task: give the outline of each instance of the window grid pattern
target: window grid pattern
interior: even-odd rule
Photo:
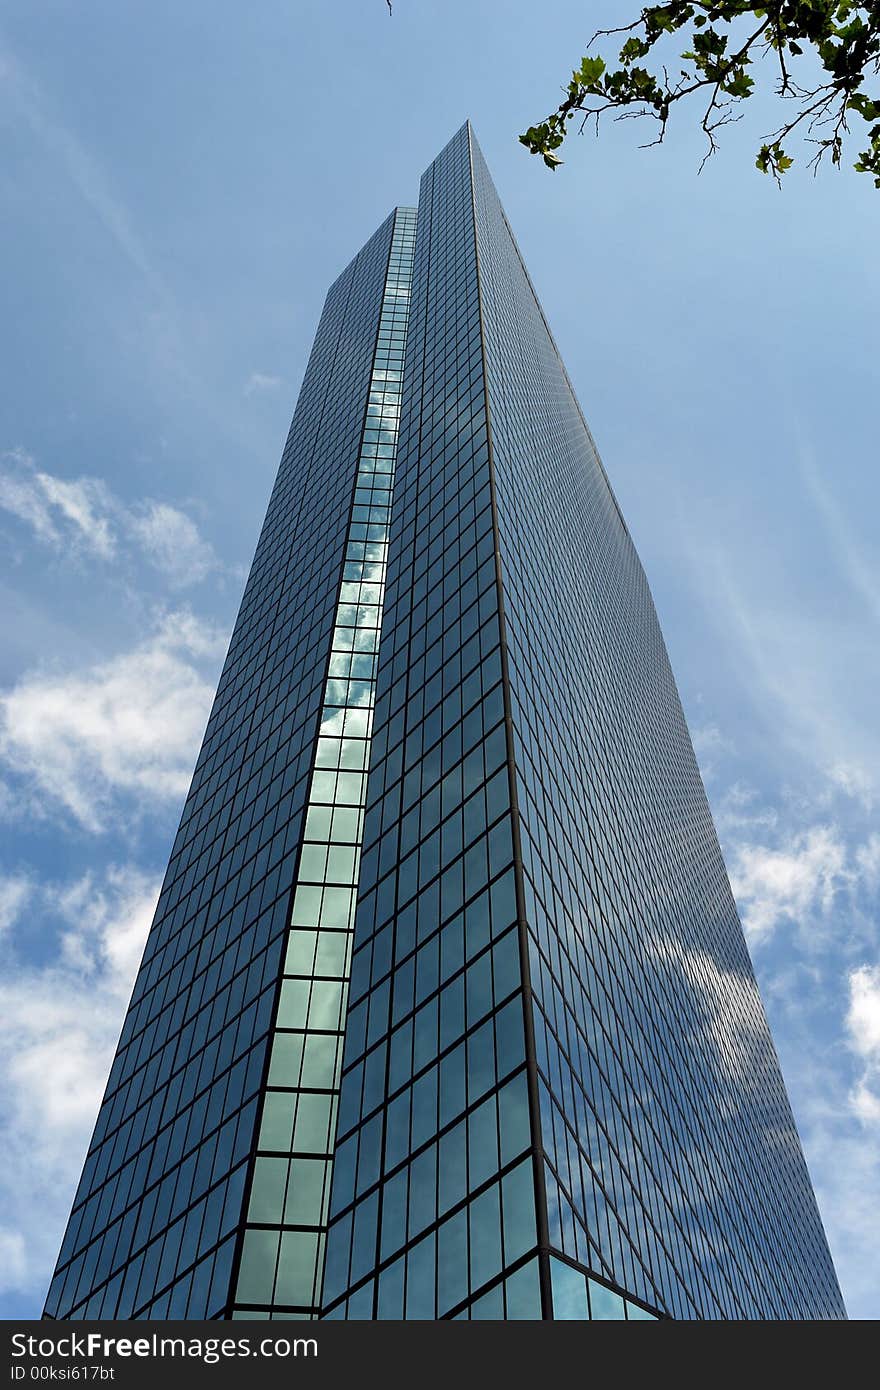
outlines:
[[[677,1318],[841,1317],[843,1305],[648,586],[477,145],[472,142],[494,471],[503,580],[517,787],[551,1248],[651,1306]]]
[[[275,1025],[237,1283],[235,1318],[310,1318],[319,1313],[320,1291],[356,888],[358,880],[378,646],[381,622],[415,232],[415,209],[397,209],[395,219],[327,677]]]
[[[461,131],[432,165],[421,182],[403,401],[364,833],[323,1295],[325,1315],[332,1318],[540,1317],[536,1221],[524,1039],[524,1007],[516,910],[508,766],[471,185],[466,131]]]
[[[657,1320],[658,1314],[643,1306],[619,1290],[587,1274],[576,1266],[551,1255],[550,1272],[553,1316],[554,1320]]]
[[[333,285],[328,294],[154,918],[44,1312],[62,1318],[205,1318],[225,1315],[269,1032],[289,920],[292,883],[316,741],[392,230],[390,217]]]
[[[845,1313],[647,583],[478,148],[465,125],[423,176],[418,210],[393,213],[330,288],[44,1312],[62,1318],[323,1317],[362,1319],[845,1317]]]

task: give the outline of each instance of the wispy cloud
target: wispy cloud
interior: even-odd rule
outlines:
[[[711,723],[694,726],[691,730],[691,739],[704,783],[712,781],[717,774],[719,761],[723,756],[732,752],[732,746],[722,733],[717,724]]]
[[[126,519],[127,530],[140,544],[148,558],[177,588],[200,582],[218,566],[218,560],[211,546],[201,537],[195,524],[186,514],[167,504],[149,501],[130,511]]]
[[[777,543],[770,543],[760,525],[744,564],[742,527],[719,528],[716,510],[703,513],[699,500],[691,502],[680,518],[678,556],[691,572],[690,587],[696,601],[702,602],[723,671],[738,706],[737,739],[742,757],[758,756],[779,776],[819,780],[861,804],[868,812],[880,799],[880,734],[874,714],[880,675],[880,566],[832,493],[810,464],[802,439],[795,438],[792,463],[777,465],[805,533],[780,531]],[[703,723],[724,729],[718,706],[726,697],[717,686],[712,694],[716,707],[700,713]],[[800,500],[812,499],[820,526],[806,533],[811,516]],[[711,778],[716,753],[727,750],[707,749]]]
[[[832,826],[817,826],[809,830],[792,836],[779,847],[750,843],[737,845],[730,867],[731,886],[739,907],[744,928],[752,946],[767,937],[783,921],[802,921],[817,914],[827,917],[833,905],[835,894],[848,880],[847,851],[838,833]]]
[[[184,610],[164,615],[153,635],[130,650],[84,670],[31,672],[0,697],[0,757],[31,793],[50,805],[61,806],[85,828],[97,833],[105,827],[111,805],[121,796],[152,803],[178,799],[185,793],[214,689],[205,669],[206,662],[212,676],[226,638]]]
[[[863,964],[849,974],[849,1007],[846,1020],[851,1046],[862,1062],[864,1069],[851,1095],[854,1111],[862,1121],[880,1125],[880,967]]]
[[[22,910],[32,893],[32,883],[26,875],[21,873],[0,875],[0,934],[8,930],[18,920]]]
[[[250,374],[243,388],[244,395],[249,396],[255,393],[275,391],[283,385],[283,379],[279,376],[255,371]]]
[[[776,744],[795,752],[805,768],[859,799],[868,810],[880,793],[880,736],[870,715],[880,677],[880,657],[876,634],[850,616],[833,617],[810,607],[768,602],[767,593],[756,590],[747,597],[741,588],[743,578],[717,557],[715,566],[722,571],[714,594],[729,637],[735,639],[738,665],[743,673],[743,689]]]
[[[176,588],[199,583],[221,566],[211,546],[202,538],[195,523],[185,513],[167,503],[146,499],[127,505],[116,497],[101,479],[88,477],[66,480],[38,468],[33,458],[20,448],[0,454],[0,507],[30,527],[35,539],[64,555],[89,555],[111,562],[124,550],[127,555],[133,545]]]
[[[166,287],[127,211],[98,162],[53,108],[51,102],[34,77],[8,47],[0,47],[0,90],[5,101],[27,126],[55,163],[65,174],[119,250],[159,295],[168,299]]]
[[[35,891],[35,904],[46,928],[56,924],[55,950],[39,967],[7,951],[0,991],[0,1135],[4,1156],[0,1181],[0,1291],[41,1294],[46,1288],[113,1055],[114,1047],[158,894],[159,878],[129,864]]]
[[[877,1284],[877,1251],[880,1246],[880,1147],[874,1127],[865,1125],[854,1113],[836,1062],[829,1062],[826,1049],[806,1039],[803,1049],[786,1069],[786,1080],[796,1090],[798,1122],[821,1214],[844,1289],[849,1316],[876,1319],[880,1313]]]
[[[833,546],[837,563],[853,590],[866,605],[875,622],[880,622],[880,567],[875,554],[870,553],[859,539],[841,507],[822,479],[809,451],[802,444],[801,453],[801,472],[809,493],[823,521],[827,535]]]
[[[735,894],[756,963],[762,993],[769,1012],[821,1211],[852,1316],[876,1316],[876,1249],[880,1234],[880,1149],[876,1140],[880,1117],[880,968],[864,962],[877,959],[878,891],[880,884],[880,837],[866,822],[863,803],[829,780],[815,778],[808,794],[785,789],[770,806],[753,787],[739,781],[717,798],[716,817]]]
[[[37,539],[58,549],[65,545],[83,549],[104,558],[112,558],[116,550],[116,541],[110,527],[109,514],[114,508],[113,500],[104,484],[97,479],[87,478],[66,481],[38,469],[33,458],[20,448],[0,454],[0,507],[30,526]]]

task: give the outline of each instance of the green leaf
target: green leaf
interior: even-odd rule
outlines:
[[[730,95],[737,98],[744,99],[751,95],[751,90],[754,86],[754,80],[750,77],[744,74],[738,74],[737,76],[724,84],[724,90]]]
[[[600,57],[584,57],[581,64],[580,70],[575,72],[574,76],[583,86],[590,87],[599,81],[606,68],[605,61]]]
[[[650,50],[651,45],[635,37],[631,37],[626,42],[621,49],[619,55],[621,63],[628,64],[648,54]]]

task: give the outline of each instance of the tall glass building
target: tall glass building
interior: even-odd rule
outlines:
[[[465,124],[424,174],[417,210],[400,207],[386,220],[330,289],[46,1305],[49,1318],[624,1319],[841,1319],[844,1308],[646,579],[473,134]]]

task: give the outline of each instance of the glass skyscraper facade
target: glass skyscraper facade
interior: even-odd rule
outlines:
[[[47,1317],[431,1319],[790,1319],[846,1316],[645,576],[470,127],[465,124],[423,176],[417,209],[397,208],[330,289],[48,1299]]]

